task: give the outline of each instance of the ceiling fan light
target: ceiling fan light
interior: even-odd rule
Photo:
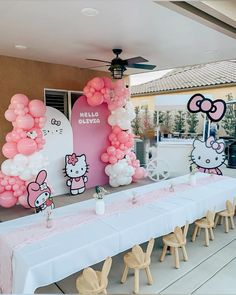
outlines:
[[[124,66],[120,65],[112,65],[109,69],[109,71],[111,71],[113,79],[122,79],[123,75],[123,72],[127,69]]]

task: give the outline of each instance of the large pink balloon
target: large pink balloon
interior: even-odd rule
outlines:
[[[29,101],[28,97],[26,95],[22,94],[16,94],[11,98],[11,102],[13,105],[22,104],[25,106],[27,106]]]
[[[35,117],[42,117],[44,116],[46,111],[46,107],[44,103],[42,102],[44,101],[38,100],[32,100],[31,102],[30,100],[29,107],[29,112]]]
[[[17,201],[17,198],[13,196],[13,192],[11,191],[6,191],[0,194],[0,206],[7,208],[9,208],[15,205]]]
[[[14,111],[12,110],[8,110],[10,109],[6,110],[4,115],[5,115],[6,120],[7,120],[11,122],[15,121],[16,117],[16,115]]]
[[[37,149],[37,145],[35,141],[33,139],[29,138],[23,138],[25,139],[21,139],[17,144],[17,148],[19,153],[25,155],[30,155],[34,153]]]
[[[23,116],[18,116],[16,119],[16,124],[17,128],[20,128],[24,130],[28,130],[32,128],[34,125],[34,120],[32,116],[28,114],[27,114]]]
[[[100,92],[96,92],[92,95],[94,96],[89,97],[87,101],[89,105],[94,106],[96,106],[102,104],[104,100],[103,96]]]
[[[2,148],[2,152],[5,157],[8,158],[12,158],[18,153],[16,143],[12,142],[8,142],[4,144]]]
[[[124,131],[121,132],[117,135],[119,136],[117,136],[120,143],[125,143],[129,141],[129,137],[128,133],[127,133]]]
[[[96,91],[100,91],[104,86],[104,80],[102,78],[96,77],[94,78],[90,81],[90,86],[94,88]]]

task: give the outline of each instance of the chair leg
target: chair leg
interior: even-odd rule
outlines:
[[[174,255],[174,248],[172,247],[170,247],[170,254],[173,255]]]
[[[208,228],[205,228],[205,244],[208,248],[209,244],[209,235]]]
[[[126,282],[129,269],[129,268],[126,264],[125,267],[121,280],[121,283],[125,283]]]
[[[219,224],[222,225],[223,223],[223,216],[221,216],[220,219]]]
[[[225,219],[225,232],[228,233],[229,231],[229,227],[228,218],[226,215],[224,219]]]
[[[162,252],[160,259],[160,262],[163,262],[167,251],[167,246],[168,245],[164,244]]]
[[[184,244],[182,247],[181,245],[183,256],[184,261],[187,261],[188,259],[188,258],[187,254],[186,249]]]
[[[179,266],[179,254],[178,249],[176,246],[174,249],[175,262],[175,266],[178,270]]]
[[[197,236],[199,236],[201,232],[201,227],[199,227],[197,232]]]
[[[234,229],[235,228],[233,216],[230,216],[231,229]]]
[[[146,269],[145,267],[146,277],[147,275],[148,284],[151,285],[153,284],[153,280],[150,270],[149,265]]]
[[[215,220],[214,227],[215,229],[218,223],[219,219],[219,216],[220,218],[219,214],[217,214]]]
[[[134,272],[135,270],[134,279],[134,293],[137,294],[139,293],[139,269],[135,269]]]
[[[196,224],[194,230],[192,237],[192,242],[194,242],[196,238],[198,230],[198,226]]]
[[[105,288],[102,292],[102,294],[107,294],[107,290]]]
[[[214,240],[214,236],[213,229],[211,228],[209,228],[210,238],[210,240]]]

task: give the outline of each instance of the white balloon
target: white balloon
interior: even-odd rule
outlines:
[[[120,160],[116,163],[115,164],[106,166],[105,171],[106,173],[109,177],[109,184],[113,187],[117,187],[121,185],[126,185],[131,183],[132,181],[132,176],[134,175],[135,171],[133,167],[129,166],[127,159],[123,159],[121,160]]]
[[[20,165],[26,165],[28,162],[28,157],[24,155],[20,154],[17,154],[13,159],[14,163]]]
[[[6,175],[10,175],[11,171],[11,166],[12,160],[8,159],[4,161],[1,165],[1,171]]]

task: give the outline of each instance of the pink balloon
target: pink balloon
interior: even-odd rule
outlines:
[[[29,110],[30,114],[34,117],[42,117],[44,116],[46,111],[46,107],[43,101],[35,99],[35,100],[30,101],[29,106]]]
[[[109,161],[109,155],[107,153],[103,153],[101,156],[101,157],[102,162],[106,162],[105,163]]]
[[[89,97],[87,101],[89,105],[94,106],[95,106],[99,105],[103,103],[103,95],[99,92],[95,92],[92,97]]]
[[[28,203],[27,199],[27,195],[26,194],[24,195],[19,196],[18,200],[19,204],[23,206],[23,207],[28,209],[31,208]]]
[[[16,143],[12,142],[8,142],[4,144],[2,148],[2,152],[3,154],[6,158],[10,158],[10,159],[12,158],[18,153]]]
[[[107,154],[110,156],[114,156],[116,152],[116,148],[112,146],[109,146],[107,149]]]
[[[107,77],[103,77],[102,80],[103,78],[104,85],[106,88],[111,89],[113,88],[113,83],[111,79]]]
[[[111,164],[115,164],[117,162],[117,158],[114,156],[110,156],[109,159],[109,163]]]
[[[128,133],[127,133],[124,131],[121,132],[117,135],[119,136],[117,136],[120,143],[127,143],[129,139],[129,137]]]
[[[8,110],[10,109],[6,110],[4,115],[5,115],[6,120],[12,122],[16,120],[16,115],[14,111],[12,110]]]
[[[135,173],[132,178],[134,182],[135,182],[140,179],[144,178],[146,173],[145,174],[145,169],[143,167],[139,167],[135,169]]]
[[[19,129],[20,128],[24,130],[28,130],[31,129],[34,125],[34,120],[32,116],[28,114],[24,115],[26,116],[18,116],[16,119],[16,125]]]
[[[26,155],[30,155],[34,153],[37,149],[37,145],[35,141],[33,139],[29,138],[23,138],[25,139],[21,139],[17,144],[17,148],[20,154]]]
[[[95,90],[100,91],[104,86],[104,82],[102,78],[96,77],[91,80],[90,81],[90,86],[94,88]]]
[[[15,205],[17,201],[17,200],[16,196],[15,198],[12,191],[6,191],[0,194],[0,206],[7,208],[9,208]]]
[[[12,105],[23,104],[25,106],[27,106],[29,101],[28,97],[26,95],[22,94],[15,94],[11,99],[11,103]]]
[[[115,134],[117,134],[121,132],[121,130],[119,126],[114,126],[113,129],[112,133],[113,132]]]

